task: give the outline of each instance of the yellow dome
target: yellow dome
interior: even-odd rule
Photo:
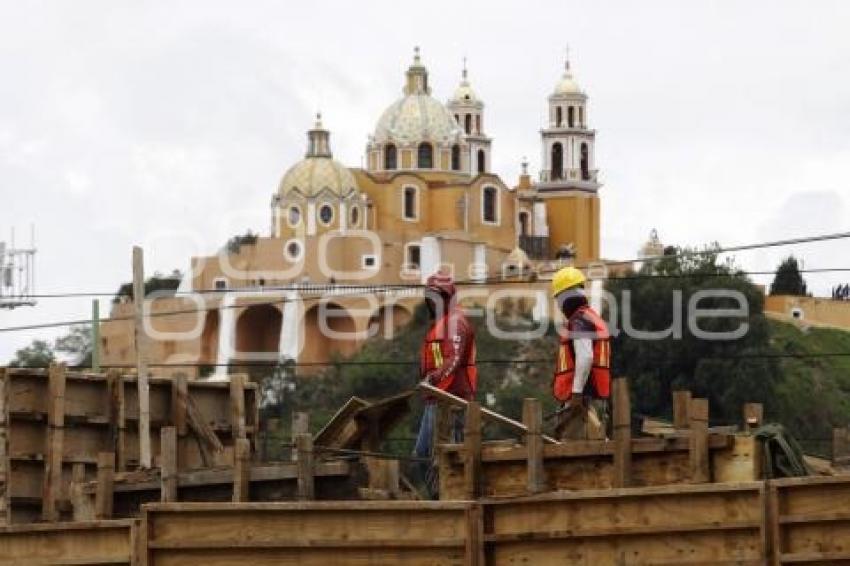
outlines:
[[[554,90],[553,95],[566,95],[583,94],[578,84],[575,80],[571,71],[568,58],[565,62],[565,69],[563,75],[557,83]]]
[[[278,194],[283,197],[293,193],[298,193],[306,197],[313,197],[324,191],[328,191],[337,197],[344,197],[357,190],[356,182],[350,170],[340,163],[328,157],[308,157],[290,168],[284,175],[279,185]]]

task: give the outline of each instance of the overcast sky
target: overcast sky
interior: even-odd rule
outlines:
[[[17,226],[19,235],[36,226],[38,292],[113,291],[130,277],[132,244],[145,245],[148,272],[187,268],[190,255],[213,253],[234,232],[269,232],[269,201],[283,172],[304,155],[305,131],[321,108],[336,158],[359,167],[367,138],[384,108],[399,96],[414,45],[420,45],[435,96],[445,101],[459,81],[463,55],[468,57],[471,84],[486,103],[485,126],[494,139],[493,166],[509,186],[515,184],[523,155],[528,155],[535,175],[540,161],[539,131],[546,113],[546,99],[562,71],[565,46],[569,43],[574,74],[589,96],[589,123],[598,130],[596,155],[602,178],[602,251],[606,258],[632,258],[653,227],[666,244],[741,243],[850,230],[850,2],[508,2],[209,2],[5,2],[0,29],[0,242]],[[774,269],[781,256],[794,251],[811,268],[850,267],[848,241],[740,254],[737,262],[749,269]],[[36,307],[0,312],[0,327],[84,317],[90,313],[90,299],[42,299]],[[58,332],[0,334],[0,362],[37,336],[54,337]],[[844,276],[809,275],[809,285],[822,294]]]

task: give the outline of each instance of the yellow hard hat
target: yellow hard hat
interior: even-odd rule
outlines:
[[[572,267],[564,267],[556,272],[553,276],[551,283],[552,296],[555,297],[563,291],[574,287],[581,286],[585,283],[586,279],[582,272],[576,268]]]

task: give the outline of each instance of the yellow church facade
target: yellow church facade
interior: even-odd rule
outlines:
[[[418,287],[430,274],[443,269],[479,296],[499,287],[504,278],[538,272],[541,280],[557,266],[571,261],[582,266],[599,258],[600,208],[598,175],[594,154],[595,132],[588,127],[587,97],[573,77],[568,63],[548,100],[548,120],[541,130],[541,173],[533,180],[524,161],[518,183],[509,185],[491,170],[492,140],[486,133],[485,106],[470,82],[465,68],[458,87],[445,104],[432,95],[428,71],[417,51],[404,77],[402,95],[383,111],[366,143],[365,168],[348,167],[333,158],[330,133],[319,116],[308,133],[305,156],[287,169],[271,199],[269,235],[245,239],[213,256],[195,258],[177,293],[149,300],[151,311],[201,311],[155,317],[150,323],[150,359],[163,375],[180,370],[196,376],[198,363],[217,368],[238,362],[290,358],[306,364],[320,364],[336,354],[352,354],[372,328],[394,328],[408,321],[422,294]],[[104,363],[126,364],[136,358],[131,320],[105,323],[102,330]],[[114,305],[113,317],[132,313],[132,304]],[[544,298],[542,283],[530,284]],[[357,331],[356,339],[339,338]]]

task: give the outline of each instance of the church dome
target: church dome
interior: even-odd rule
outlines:
[[[406,74],[406,84],[404,90],[404,96],[393,103],[382,114],[375,128],[374,141],[381,143],[392,142],[407,143],[421,141],[445,142],[453,139],[460,135],[460,128],[447,108],[430,94],[427,69],[421,63],[417,47],[413,64],[409,68]]]
[[[332,158],[329,142],[329,132],[322,127],[321,115],[318,115],[315,127],[308,131],[308,149],[305,158],[288,169],[279,184],[278,193],[279,197],[285,197],[291,193],[297,193],[306,197],[312,197],[324,192],[329,192],[338,197],[344,197],[357,190],[356,181],[349,169]]]
[[[574,78],[571,71],[568,58],[565,63],[565,69],[563,74],[556,84],[553,94],[554,96],[561,95],[581,95],[583,93],[577,82]]]

